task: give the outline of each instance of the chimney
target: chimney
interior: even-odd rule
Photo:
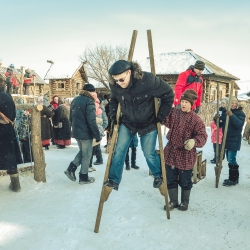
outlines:
[[[185,51],[189,51],[193,52],[193,50],[191,49],[185,49]]]

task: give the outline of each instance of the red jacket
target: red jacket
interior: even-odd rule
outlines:
[[[198,108],[201,105],[203,89],[203,80],[202,76],[197,76],[195,72],[193,70],[193,66],[192,66],[187,70],[179,74],[177,81],[174,88],[175,96],[174,100],[174,104],[176,107],[179,103],[180,105],[180,99],[183,92],[188,89],[192,89],[195,90],[198,96],[197,100],[195,101],[193,107],[192,105],[192,109],[195,109],[197,105]]]
[[[211,141],[212,143],[216,143],[217,142],[216,137],[217,131],[217,127],[214,121],[213,120],[210,124],[211,130]],[[223,143],[222,142],[222,139],[223,135],[222,128],[219,128],[219,144]]]
[[[193,168],[196,160],[196,147],[200,148],[204,146],[207,140],[207,135],[205,126],[203,122],[199,116],[193,111],[189,112],[184,112],[178,108],[172,108],[171,112],[166,118],[163,124],[169,129],[167,136],[168,142],[164,149],[164,153],[165,163],[170,166],[175,167],[182,170],[189,170]],[[185,149],[184,144],[187,139],[194,139],[195,143],[194,148],[189,151]]]
[[[19,86],[19,84],[13,72],[13,70],[9,69],[8,68],[5,74],[6,78],[9,78],[9,82],[10,81],[12,86],[15,87]]]

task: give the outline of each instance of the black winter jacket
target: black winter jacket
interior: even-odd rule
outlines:
[[[96,109],[93,97],[91,95],[88,91],[82,90],[79,96],[75,97],[71,104],[70,113],[70,120],[72,128],[72,137],[79,140],[89,140],[94,138],[99,141],[101,140],[100,135],[98,127],[96,123]]]
[[[173,102],[174,97],[172,88],[165,82],[151,73],[147,72],[143,72],[140,67],[137,63],[132,63],[132,71],[130,83],[128,87],[124,89],[119,86],[118,84],[113,81],[110,85],[111,92],[110,111],[110,115],[111,117],[115,116],[117,111],[118,105],[120,102],[122,116],[121,114],[120,122],[126,126],[132,133],[138,132],[139,136],[144,135],[156,129],[155,116],[155,112],[154,97],[160,98],[160,108],[157,117],[163,122],[166,117],[169,113],[171,109]]]
[[[231,110],[233,114],[230,118],[229,116],[229,121],[227,135],[225,149],[233,151],[239,151],[241,146],[241,141],[242,137],[241,133],[242,133],[243,126],[245,122],[245,115],[240,106],[239,108],[235,109],[231,109]],[[227,115],[226,114],[226,109],[219,109],[223,112],[220,118],[220,127],[222,127],[223,133],[224,134],[226,119]]]

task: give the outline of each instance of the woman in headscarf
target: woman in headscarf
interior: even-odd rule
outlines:
[[[63,99],[59,99],[59,105],[57,109],[55,110],[55,114],[53,118],[54,136],[54,142],[58,147],[60,149],[64,149],[66,145],[67,146],[71,145],[71,130],[70,126],[69,117],[70,111],[68,106],[64,104],[64,103]]]
[[[38,103],[44,104],[43,105],[43,110],[40,112],[41,116],[41,130],[42,146],[46,149],[44,150],[49,150],[50,142],[52,135],[51,131],[52,131],[51,127],[52,127],[51,123],[50,118],[52,118],[54,114],[54,109],[52,105],[50,105],[46,98],[45,98],[42,96],[39,97],[38,98]]]

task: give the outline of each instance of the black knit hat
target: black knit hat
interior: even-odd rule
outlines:
[[[181,100],[180,98],[181,102],[183,100],[185,100],[191,103],[191,106],[193,106],[194,102],[197,98],[198,97],[196,92],[194,90],[190,89],[186,90],[181,96]]]
[[[195,63],[194,68],[201,70],[204,70],[205,66],[205,63],[199,60],[198,59]]]
[[[119,60],[117,61],[110,67],[109,72],[110,75],[118,75],[130,69],[131,69],[131,63],[125,60]]]
[[[88,83],[86,83],[83,88],[83,90],[85,90],[89,92],[95,92],[95,88],[92,84]]]

